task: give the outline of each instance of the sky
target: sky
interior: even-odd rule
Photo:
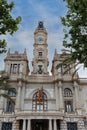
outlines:
[[[14,4],[14,8],[12,12],[12,15],[15,19],[17,16],[21,16],[22,18],[22,20],[20,24],[19,25],[19,30],[12,36],[11,37],[8,33],[6,36],[1,36],[1,38],[5,38],[7,41],[7,48],[10,48],[10,50],[13,54],[15,52],[13,51],[18,51],[23,54],[25,47],[27,51],[28,61],[29,59],[29,65],[32,72],[32,68],[31,64],[33,56],[33,52],[34,36],[34,32],[37,26],[39,21],[43,21],[45,27],[48,33],[48,57],[50,64],[49,68],[49,72],[51,69],[52,61],[54,53],[54,50],[57,49],[57,52],[60,53],[62,48],[63,48],[62,43],[64,35],[63,32],[63,28],[64,28],[62,24],[61,25],[61,21],[60,17],[65,15],[67,11],[66,4],[62,1],[64,0],[7,0],[10,2],[14,1],[15,5]],[[6,56],[6,54],[2,54],[1,56],[0,54],[0,70],[3,70],[4,68],[4,59]],[[79,76],[82,77],[86,77],[87,79],[87,70],[86,70],[81,67],[81,68],[79,71]]]

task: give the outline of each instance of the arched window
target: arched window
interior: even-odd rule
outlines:
[[[8,91],[8,95],[11,97],[16,97],[16,89],[14,87],[13,89]]]
[[[47,110],[47,94],[46,96],[45,91],[44,93],[42,89],[39,90],[38,88],[38,91],[34,93],[32,100],[32,110],[39,111],[43,111]]]
[[[64,91],[64,97],[72,97],[73,96],[72,92],[69,88],[65,88]]]
[[[73,94],[71,90],[72,89],[66,88],[64,90],[64,100],[65,112],[72,112],[73,110]]]

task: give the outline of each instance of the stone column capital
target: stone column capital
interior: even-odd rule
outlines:
[[[19,87],[22,87],[22,81],[19,81],[18,84]]]
[[[73,85],[74,87],[78,87],[79,86],[77,82],[75,81],[74,80]]]
[[[58,87],[62,87],[63,85],[62,86],[62,81],[59,81],[58,83]]]

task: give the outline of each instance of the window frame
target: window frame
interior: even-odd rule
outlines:
[[[2,122],[2,125],[1,130],[12,130],[12,122]],[[4,127],[5,127],[5,128],[4,129]],[[9,127],[9,128],[8,129],[8,127]]]
[[[67,130],[77,130],[77,123],[75,122],[67,122]]]
[[[34,93],[32,100],[32,110],[35,111],[47,111],[48,107],[47,95],[42,91],[42,100],[40,102],[38,99],[38,91]]]
[[[42,51],[39,51],[38,54],[39,57],[42,57],[43,54]]]
[[[11,90],[9,90],[8,93],[9,96],[12,97],[16,97],[16,93],[15,93]],[[13,88],[14,90],[16,89],[14,88]]]
[[[14,112],[15,108],[15,104],[14,104],[9,100],[7,100],[6,107],[6,111],[7,113],[11,113]]]
[[[65,108],[65,112],[73,112],[73,100],[72,99],[70,100],[65,100],[64,102],[65,106],[64,104]]]
[[[74,109],[73,104],[73,94],[71,89],[69,88],[65,88],[64,91],[64,106],[65,112],[69,112],[69,113],[74,111],[74,110],[73,107]]]

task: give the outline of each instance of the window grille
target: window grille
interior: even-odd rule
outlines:
[[[67,130],[77,130],[77,123],[72,123],[74,122],[70,123],[67,123]]]
[[[73,112],[73,94],[71,90],[72,89],[66,88],[64,90],[64,102],[65,112]]]
[[[3,122],[2,125],[2,126],[1,130],[12,130],[12,123]]]

